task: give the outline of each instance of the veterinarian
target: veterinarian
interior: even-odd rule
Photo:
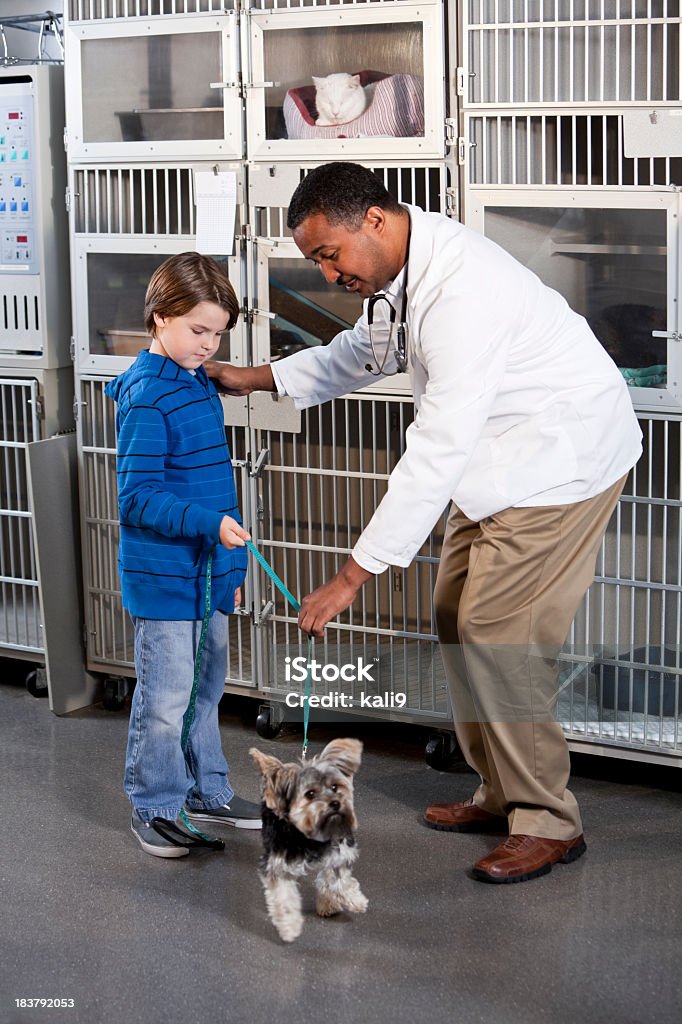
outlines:
[[[288,225],[301,252],[318,266],[327,282],[364,298],[363,313],[353,329],[339,333],[328,346],[310,349],[268,366],[239,368],[217,363],[208,369],[225,392],[244,396],[254,390],[277,391],[304,408],[341,396],[405,367],[411,381],[417,415],[406,433],[406,451],[394,469],[384,497],[340,572],[303,600],[298,625],[307,632],[320,637],[327,622],[350,605],[362,584],[391,565],[408,566],[452,498],[434,596],[435,613],[461,751],[482,781],[470,800],[429,806],[424,817],[430,827],[450,831],[500,831],[509,834],[493,852],[474,864],[474,878],[497,883],[525,881],[578,858],[586,850],[578,805],[567,787],[570,767],[567,743],[553,713],[558,686],[556,658],[594,573],[597,552],[628,473],[641,453],[641,436],[624,380],[584,320],[562,298],[493,242],[447,217],[398,204],[370,171],[350,163],[332,163],[313,169],[297,188],[289,206]]]

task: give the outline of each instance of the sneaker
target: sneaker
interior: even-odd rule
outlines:
[[[189,854],[190,850],[188,845],[183,845],[179,838],[170,838],[158,832],[152,823],[144,821],[133,808],[131,823],[131,830],[138,840],[144,851],[150,855],[162,858],[176,858],[183,857]]]
[[[145,822],[133,808],[131,823],[131,829],[146,853],[163,858],[176,858],[186,856],[193,848],[209,848],[215,850],[223,850],[225,845],[223,841],[207,835],[195,828],[187,819],[183,820],[184,811],[174,822],[156,817],[150,822]]]
[[[261,829],[262,825],[261,816],[261,806],[251,801],[246,800],[234,795],[228,803],[213,809],[194,809],[186,805],[185,811],[193,820],[221,823],[244,829]]]

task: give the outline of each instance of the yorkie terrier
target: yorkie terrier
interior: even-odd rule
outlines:
[[[268,914],[283,941],[291,942],[301,934],[303,923],[301,896],[297,882],[310,869],[316,871],[316,911],[323,918],[345,910],[356,913],[365,912],[368,903],[350,869],[359,855],[354,836],[357,825],[353,804],[353,776],[360,766],[362,742],[352,739],[336,739],[329,743],[320,754],[307,763],[285,763],[254,748],[249,751],[262,774],[262,833],[264,849],[260,864]]]

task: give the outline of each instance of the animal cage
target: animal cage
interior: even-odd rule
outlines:
[[[28,372],[1,370],[0,380],[0,654],[29,661],[39,667],[26,681],[34,693],[48,696],[52,710],[60,714],[92,702],[94,683],[84,672],[81,639],[81,618],[78,579],[80,572],[80,547],[75,510],[76,450],[74,433],[64,432],[66,408],[71,412],[73,389],[71,368]]]
[[[228,162],[217,164],[140,164],[72,165],[69,172],[69,199],[71,206],[74,328],[76,372],[113,374],[126,368],[138,351],[149,344],[143,321],[144,294],[151,274],[169,255],[193,249],[197,230],[194,172],[214,169],[236,173],[235,253],[224,258],[229,278],[237,284],[241,278],[241,234],[243,218],[243,171],[239,164]],[[220,358],[243,359],[244,327],[240,322],[218,353]],[[245,403],[234,403],[231,412],[242,416],[234,422],[245,422]]]
[[[125,0],[74,4],[66,33],[67,90],[76,98],[67,118],[69,155],[74,160],[130,160],[242,158],[245,140],[248,159],[299,159],[303,157],[384,155],[421,160],[445,155],[445,116],[444,13],[441,1],[380,3],[367,10],[357,5],[317,5],[313,8],[211,12],[208,4],[185,5],[180,13],[172,0],[164,4],[143,3],[124,6]],[[339,72],[360,74],[366,110],[325,129],[318,128],[312,75],[322,77]]]
[[[602,106],[614,104],[675,104],[680,102],[679,56],[682,27],[678,0],[469,0],[463,5],[464,61],[461,91],[466,105],[519,108],[527,105]]]
[[[0,653],[35,663],[38,668],[27,677],[27,685],[37,695],[48,695],[52,709],[59,714],[90,702],[94,688],[83,671],[78,586],[79,545],[74,494],[76,457],[72,415],[73,373],[69,352],[70,326],[66,212],[62,205],[66,180],[63,144],[63,69],[59,66],[0,67],[0,449]]]
[[[682,160],[680,155],[625,155],[633,113],[612,108],[597,112],[581,113],[569,112],[551,113],[467,112],[464,116],[463,159],[466,164],[467,183],[471,188],[487,186],[520,186],[576,189],[599,188],[625,189],[657,186],[668,189],[682,181]]]
[[[383,157],[420,160],[444,157],[445,136],[443,7],[439,0],[414,5],[407,3],[363,5],[318,5],[313,9],[275,9],[266,13],[250,12],[243,46],[251,78],[246,84],[247,155],[251,160],[319,159],[337,156],[349,159]],[[340,72],[359,75],[366,107],[360,115],[345,116],[339,111],[339,121],[328,127],[316,127],[317,111],[312,76],[320,78]]]
[[[682,367],[677,343],[679,279],[679,195],[671,190],[618,192],[594,189],[571,193],[550,190],[500,189],[476,189],[468,196],[469,224],[486,234],[535,272],[545,283],[559,291],[576,311],[586,317],[592,329],[622,371],[637,409],[679,411],[682,407]]]
[[[242,157],[242,105],[240,93],[239,27],[234,13],[222,11],[211,16],[161,17],[150,20],[121,16],[97,23],[75,22],[68,24],[65,39],[68,94],[75,98],[67,114],[69,158],[114,160],[171,158],[221,159]]]
[[[653,416],[641,417],[645,454],[632,472],[602,544],[594,581],[577,614],[562,654],[557,714],[572,748],[677,764],[682,753],[682,568],[682,496],[680,474],[680,422]],[[290,591],[301,596],[334,575],[346,559],[385,490],[389,475],[402,450],[404,433],[414,413],[409,397],[357,394],[304,412],[301,432],[259,431],[257,446],[270,452],[262,483],[262,548]],[[377,693],[407,694],[405,706],[380,715],[447,726],[451,710],[430,606],[444,527],[444,518],[408,569],[391,568],[360,593],[353,607],[328,626],[315,657],[333,665],[362,661],[372,664]],[[266,681],[261,686],[276,702],[303,686],[286,677],[286,660],[306,655],[292,610],[271,586],[262,635],[268,655]],[[368,685],[352,681],[344,686],[335,681],[332,689],[354,698]],[[329,688],[322,682],[312,691],[322,695]]]
[[[680,101],[680,14],[678,0],[471,0],[462,9],[462,67],[458,84],[462,111],[458,155],[462,176],[462,203],[466,223],[491,237],[563,295],[588,321],[625,376],[645,435],[643,458],[632,473],[605,537],[594,583],[576,619],[565,652],[558,715],[573,748],[679,763],[679,607],[674,563],[678,560],[680,383],[678,351],[680,274],[678,185],[682,172],[682,149],[674,115]]]
[[[357,297],[328,287],[315,267],[306,262],[292,240],[286,225],[287,205],[292,192],[313,164],[305,162],[301,167],[288,164],[254,164],[249,167],[248,208],[251,236],[247,244],[247,314],[251,323],[251,358],[255,365],[278,359],[311,345],[327,344],[339,331],[352,326],[360,315],[361,305]],[[402,202],[418,205],[429,211],[453,213],[457,194],[452,186],[452,171],[448,165],[435,162],[407,167],[396,162],[377,164],[366,162],[391,193]],[[302,421],[289,398],[274,400],[272,395],[254,394],[248,400],[250,427],[297,432]],[[379,378],[367,391],[371,393],[411,393],[407,375]]]
[[[596,578],[576,619],[564,653],[566,670],[559,700],[559,718],[575,749],[591,750],[594,744],[627,756],[677,763],[682,755],[682,500],[680,473],[681,420],[650,416],[639,417],[644,437],[644,455],[632,471],[608,529],[597,564]]]
[[[44,659],[44,642],[42,634],[39,588],[33,538],[33,518],[28,495],[27,445],[41,438],[39,411],[39,385],[36,379],[15,379],[4,376],[0,379],[0,404],[2,428],[0,447],[2,458],[0,517],[2,528],[0,555],[1,604],[0,611],[0,644],[4,650],[40,655]]]
[[[327,340],[357,315],[348,295],[332,296],[300,257],[285,226],[288,198],[308,168],[328,158],[358,159],[375,169],[398,198],[440,212],[459,212],[455,172],[445,146],[455,82],[461,114],[457,152],[465,216],[523,255],[541,238],[548,272],[594,317],[600,310],[604,335],[621,344],[627,319],[613,307],[636,304],[641,314],[636,342],[647,334],[666,376],[633,383],[632,395],[641,411],[647,454],[629,482],[605,539],[594,585],[578,615],[562,658],[561,722],[573,747],[678,762],[679,657],[675,660],[680,581],[674,571],[681,494],[673,468],[678,450],[675,337],[649,338],[652,331],[674,335],[678,237],[675,191],[682,152],[667,144],[679,93],[679,13],[676,0],[474,0],[462,7],[461,66],[455,75],[452,40],[446,48],[442,4],[382,0],[370,6],[297,0],[255,0],[231,14],[214,0],[69,0],[69,37],[79,106],[69,116],[79,414],[89,668],[132,674],[131,632],[122,611],[115,559],[117,535],[112,404],[102,396],[106,379],[129,363],[140,340],[126,353],[105,350],[120,337],[111,281],[128,282],[116,259],[139,261],[139,287],[153,260],[191,246],[196,231],[192,171],[219,156],[240,168],[239,251],[229,269],[244,298],[245,327],[229,358],[260,363]],[[260,395],[225,407],[245,518],[258,545],[298,597],[337,571],[383,493],[412,415],[409,382],[398,378],[301,414],[288,401]],[[441,521],[410,569],[386,572],[329,631],[318,657],[371,661],[378,689],[408,697],[391,715],[447,726],[450,715],[430,603],[443,527]],[[308,73],[317,57],[316,77],[342,71],[424,78],[424,135],[315,139]],[[294,685],[284,677],[285,658],[303,653],[293,615],[264,573],[251,564],[247,584],[249,616],[232,617],[228,689],[265,694],[276,704]],[[111,68],[125,45],[131,81],[107,114],[105,137],[95,138],[96,90],[85,97],[95,61]],[[174,59],[179,34],[196,37],[210,81],[184,82]],[[307,127],[291,132],[283,112],[293,101]],[[381,51],[382,33],[398,64],[384,67],[369,59]],[[635,302],[635,268],[651,263]],[[618,273],[629,294],[618,296]]]
[[[258,450],[268,450],[269,458],[263,473],[260,499],[264,511],[259,539],[266,556],[291,592],[301,597],[333,576],[347,559],[363,527],[385,493],[388,478],[404,447],[404,434],[414,414],[410,396],[383,397],[358,393],[303,412],[300,432],[256,431]],[[379,715],[433,723],[449,721],[448,698],[434,625],[431,601],[445,522],[444,518],[407,569],[393,567],[362,590],[353,606],[327,627],[325,639],[316,644],[318,659],[335,666],[362,661],[373,666],[372,681],[334,682],[333,690],[356,700],[362,692],[401,694],[406,701],[394,711],[382,709]],[[277,700],[298,687],[286,678],[286,659],[306,655],[306,646],[296,624],[296,616],[271,585],[266,613],[261,615],[261,640],[267,653],[262,690]],[[330,688],[324,683],[313,691],[322,695]]]

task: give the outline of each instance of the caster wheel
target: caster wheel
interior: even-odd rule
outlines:
[[[427,765],[439,771],[443,772],[452,771],[455,763],[458,759],[457,754],[458,749],[454,737],[449,734],[440,734],[431,738],[428,742],[425,749],[425,760]]]
[[[108,677],[104,683],[103,707],[109,711],[119,711],[123,709],[128,690],[127,682],[125,678],[117,677]]]
[[[47,676],[45,668],[41,667],[37,667],[26,676],[25,684],[28,691],[31,695],[37,698],[46,698],[48,694]]]
[[[273,721],[272,708],[263,706],[260,710],[256,720],[256,731],[259,736],[265,739],[274,739],[279,733],[281,729],[281,723]]]

